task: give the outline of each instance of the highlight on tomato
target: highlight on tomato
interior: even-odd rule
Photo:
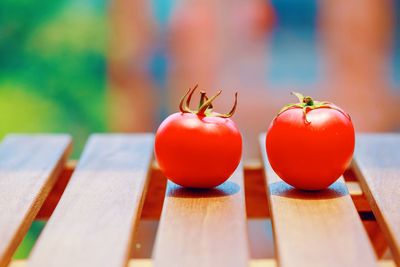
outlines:
[[[234,115],[237,105],[237,92],[235,95],[235,101],[233,107],[229,113],[224,114],[218,113],[213,111],[213,102],[221,93],[221,91],[209,99],[204,91],[200,91],[200,100],[198,109],[194,110],[190,109],[190,103],[193,95],[197,88],[197,84],[193,89],[189,89],[180,102],[180,112],[172,114],[163,121],[156,132],[155,143],[155,156],[161,170],[165,176],[173,182],[184,187],[197,188],[210,188],[218,186],[227,180],[233,173],[240,162],[242,153],[242,139],[241,134],[236,125],[230,118]]]
[[[338,179],[344,172],[351,162],[354,150],[355,142],[355,134],[353,125],[350,116],[342,109],[330,102],[325,102],[315,101],[309,96],[305,97],[299,93],[291,93],[299,98],[299,103],[290,104],[285,106],[278,114],[271,123],[266,136],[266,148],[268,159],[272,168],[279,177],[287,183],[299,189],[310,190],[320,190],[328,187]]]

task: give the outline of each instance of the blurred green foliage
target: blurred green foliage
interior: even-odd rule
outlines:
[[[72,157],[77,158],[89,134],[93,132],[102,132],[107,130],[106,79],[106,68],[105,55],[107,36],[105,1],[91,0],[43,0],[39,1],[25,0],[0,0],[0,137],[12,132],[65,132],[73,135],[75,149]],[[26,258],[44,226],[44,222],[34,222],[14,257],[20,259]]]
[[[106,116],[107,112],[106,103],[106,71],[105,54],[107,35],[104,2],[98,1],[85,1],[43,0],[39,2],[27,0],[1,0],[0,6],[0,136],[13,132],[64,132],[71,133],[74,138],[75,151],[73,156],[77,157],[89,133],[94,132],[102,132],[107,130]]]

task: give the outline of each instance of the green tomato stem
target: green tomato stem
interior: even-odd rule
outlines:
[[[181,113],[191,113],[195,114],[199,116],[205,116],[214,117],[229,118],[233,116],[236,110],[237,106],[237,98],[238,92],[235,93],[235,101],[233,106],[229,113],[223,114],[212,111],[213,107],[212,103],[222,92],[221,90],[217,92],[218,93],[209,99],[204,91],[200,91],[200,98],[199,105],[197,110],[190,110],[190,103],[193,95],[198,86],[196,85],[193,89],[189,89],[181,99],[179,107]]]
[[[286,105],[280,110],[276,117],[277,117],[284,112],[290,109],[295,108],[301,108],[303,112],[305,125],[306,124],[308,124],[312,123],[308,120],[307,116],[307,112],[310,110],[318,109],[319,108],[328,108],[333,109],[338,111],[351,120],[350,116],[342,110],[338,108],[333,104],[329,102],[325,101],[315,101],[309,96],[304,97],[301,93],[293,92],[291,92],[291,94],[297,97],[299,101],[298,103],[294,103]]]

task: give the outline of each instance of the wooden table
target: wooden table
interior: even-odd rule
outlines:
[[[31,267],[56,266],[108,267],[127,266],[219,266],[393,266],[400,265],[400,134],[367,134],[359,135],[353,164],[343,177],[326,190],[311,193],[297,190],[287,185],[272,171],[264,151],[264,135],[260,137],[262,160],[242,163],[227,183],[211,190],[187,190],[165,180],[153,159],[153,134],[96,134],[91,136],[78,163],[68,160],[72,139],[66,135],[9,135],[1,142],[0,150],[0,266],[27,266]],[[10,260],[34,219],[48,221],[27,260]]]

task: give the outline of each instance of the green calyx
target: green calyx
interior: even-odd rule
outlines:
[[[238,92],[235,93],[235,101],[233,106],[230,112],[223,114],[214,112],[212,103],[222,92],[221,90],[217,92],[218,93],[209,99],[204,91],[200,91],[200,99],[198,109],[194,110],[190,109],[190,103],[193,95],[198,86],[197,84],[193,89],[189,88],[185,95],[181,99],[179,107],[182,113],[190,113],[195,114],[199,116],[216,117],[225,118],[229,118],[233,116],[236,110],[237,104],[237,98]]]
[[[290,109],[295,108],[301,108],[303,111],[304,117],[304,121],[307,125],[308,124],[312,123],[307,119],[307,111],[312,110],[320,108],[327,108],[334,109],[338,111],[350,119],[349,115],[344,112],[340,109],[335,106],[330,102],[324,101],[315,101],[309,96],[304,96],[300,93],[295,92],[291,92],[291,94],[295,96],[299,99],[299,103],[294,103],[286,105],[281,109],[277,115],[277,117],[284,112]]]

